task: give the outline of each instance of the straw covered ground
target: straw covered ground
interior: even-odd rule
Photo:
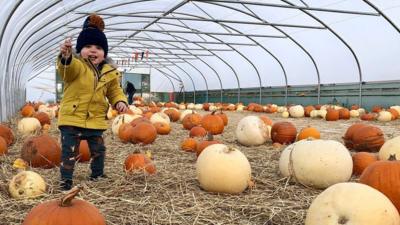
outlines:
[[[239,120],[245,116],[254,113],[244,112],[227,112],[229,119],[229,123],[223,135],[217,136],[216,139],[221,140],[226,144],[237,147],[247,156],[252,168],[252,175],[255,182],[255,188],[238,195],[232,195],[209,193],[202,190],[196,179],[195,166],[196,158],[195,154],[180,151],[180,142],[188,135],[188,131],[182,129],[182,124],[172,123],[172,132],[166,136],[158,136],[156,141],[152,145],[142,146],[121,143],[118,138],[114,138],[110,129],[104,133],[107,149],[106,166],[105,171],[109,178],[100,180],[95,182],[86,180],[90,172],[89,164],[78,164],[75,169],[74,183],[82,185],[84,189],[79,195],[80,198],[92,203],[105,215],[108,225],[157,224],[242,224],[291,225],[304,224],[306,212],[311,202],[321,191],[305,187],[282,178],[279,173],[278,162],[283,147],[279,149],[273,148],[271,142],[257,147],[245,147],[238,144],[235,137],[235,129]],[[42,202],[62,196],[59,186],[59,168],[49,169],[31,169],[42,175],[48,184],[47,194],[42,197],[31,200],[16,200],[11,198],[8,193],[8,182],[18,172],[12,166],[14,160],[18,158],[24,140],[16,134],[17,143],[10,147],[8,156],[0,156],[0,224],[21,224],[24,218],[31,208]],[[267,114],[274,122],[285,120],[292,122],[296,125],[298,131],[308,125],[314,126],[320,130],[323,139],[331,139],[340,141],[347,128],[359,119],[354,119],[347,121],[327,122],[320,119],[284,119],[276,115]],[[158,172],[152,176],[145,176],[141,174],[126,175],[123,170],[123,163],[127,155],[137,149],[143,151],[150,150]],[[383,130],[387,139],[400,134],[398,120],[390,123],[371,122]],[[51,136],[60,137],[54,120],[50,132]],[[16,135],[15,119],[11,124]]]

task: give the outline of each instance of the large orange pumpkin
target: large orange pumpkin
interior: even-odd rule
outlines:
[[[343,137],[342,137],[344,141],[345,146],[349,149],[352,149],[353,147],[353,135],[359,131],[357,130],[363,127],[368,125],[361,123],[356,123],[352,125],[347,129],[347,130]]]
[[[147,174],[153,174],[156,172],[156,168],[152,162],[145,154],[139,153],[132,153],[126,158],[124,164],[124,168],[125,172],[129,172],[127,173],[138,171],[142,171],[146,173]]]
[[[1,136],[0,137],[0,156],[6,154],[7,154],[8,150],[8,148],[6,140]]]
[[[389,198],[400,212],[400,184],[399,180],[400,168],[400,161],[396,160],[395,156],[393,154],[388,160],[378,161],[373,163],[366,168],[363,172],[360,177],[360,183],[368,185],[378,190],[384,194]]]
[[[301,129],[297,137],[298,142],[299,141],[305,139],[311,138],[316,139],[320,139],[320,133],[318,129],[308,126],[310,127],[306,127],[302,129]]]
[[[79,149],[79,153],[76,159],[79,162],[86,162],[90,161],[91,155],[89,147],[87,140],[82,140],[78,143],[80,144],[77,146]]]
[[[157,136],[157,131],[155,127],[150,123],[144,122],[140,123],[137,124],[137,125],[133,127],[133,133],[131,141],[134,143],[136,143],[149,144],[154,142]]]
[[[384,143],[385,142],[384,135],[381,129],[377,127],[373,126],[364,126],[359,129],[353,136],[353,149],[357,151],[377,152]]]
[[[271,138],[273,143],[276,142],[280,143],[281,144],[288,144],[293,143],[296,139],[297,132],[296,128],[292,123],[288,122],[277,122],[272,126],[271,133]]]
[[[210,114],[206,115],[202,118],[201,125],[206,131],[214,135],[217,135],[222,133],[224,129],[224,122],[222,118],[220,116],[216,115],[215,116],[215,111]]]
[[[39,112],[35,114],[34,117],[39,120],[40,123],[42,127],[46,124],[50,125],[51,124],[51,120],[48,114],[44,112]]]
[[[69,191],[66,195],[59,200],[53,200],[41,203],[33,208],[26,216],[22,224],[23,225],[92,225],[106,225],[105,219],[100,212],[95,206],[90,203],[83,200],[78,199],[74,199],[80,190],[79,188],[75,187]]]
[[[0,136],[2,136],[5,140],[6,141],[8,146],[12,145],[14,142],[14,136],[12,130],[8,127],[4,125],[0,124]]]
[[[25,105],[21,110],[21,115],[24,117],[32,117],[34,115],[35,111],[34,107],[30,105]]]
[[[358,175],[359,175],[371,164],[377,161],[378,161],[378,157],[375,154],[367,152],[358,152],[352,155],[353,163],[353,174]]]
[[[202,127],[200,126],[196,126],[194,127],[190,130],[189,135],[191,137],[205,137],[207,135],[207,131]]]
[[[184,129],[190,130],[192,127],[201,125],[202,117],[201,115],[194,112],[190,114],[189,114],[184,117],[182,122]]]
[[[162,135],[166,135],[170,133],[171,129],[170,125],[166,123],[162,122],[157,122],[153,124],[156,129],[157,133],[158,134]]]
[[[61,149],[59,143],[52,137],[46,134],[43,135],[31,137],[26,140],[23,145],[21,152],[21,158],[28,162],[32,167],[51,168],[55,167],[60,165],[61,157]]]

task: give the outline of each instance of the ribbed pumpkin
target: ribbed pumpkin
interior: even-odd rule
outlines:
[[[7,154],[8,150],[8,148],[6,140],[1,136],[0,137],[0,156],[6,154]]]
[[[373,163],[364,170],[360,177],[360,183],[368,185],[378,190],[387,196],[392,202],[396,206],[397,210],[400,210],[400,184],[399,180],[400,168],[400,161],[396,160],[394,155],[387,160],[379,161]]]
[[[79,153],[76,159],[79,162],[86,162],[90,161],[91,155],[89,147],[87,140],[81,140],[79,143],[78,147],[79,149]]]
[[[327,109],[327,112],[325,117],[326,121],[337,121],[339,118],[339,111],[334,109]]]
[[[59,200],[53,200],[42,203],[36,206],[28,213],[23,222],[22,225],[90,225],[106,225],[105,219],[100,212],[95,206],[90,203],[83,200],[78,199],[74,199],[80,190],[79,188],[75,187]]]
[[[297,137],[298,142],[299,141],[305,139],[311,138],[316,139],[320,139],[320,133],[318,129],[308,126],[310,127],[306,127],[302,129],[301,129]]]
[[[118,136],[121,141],[121,142],[126,143],[130,142],[133,136],[134,129],[132,125],[129,123],[124,123],[119,126]]]
[[[196,113],[193,111],[192,113],[188,114],[183,118],[182,122],[184,129],[190,130],[192,127],[201,125],[202,117],[200,114]]]
[[[22,107],[21,111],[21,115],[24,117],[32,117],[34,115],[35,111],[34,107],[30,105],[26,105]]]
[[[14,135],[11,129],[8,127],[2,124],[0,124],[0,136],[2,136],[5,140],[8,146],[12,145],[14,142]]]
[[[125,159],[124,166],[124,170],[129,173],[132,172],[142,171],[146,174],[152,174],[156,173],[156,168],[152,162],[145,154],[139,153],[132,153]]]
[[[343,119],[345,120],[350,119],[350,111],[346,108],[341,108],[343,109],[339,109],[339,119]]]
[[[171,121],[174,122],[178,121],[180,117],[180,112],[177,110],[173,108],[169,109],[168,109],[163,112],[168,115]]]
[[[227,126],[228,122],[228,118],[226,114],[221,110],[221,111],[215,113],[215,115],[219,116],[223,121],[224,126]]]
[[[379,151],[379,150],[384,143],[385,142],[384,135],[381,129],[377,127],[373,126],[364,126],[366,127],[361,127],[353,136],[353,149],[357,151],[362,151],[375,152]]]
[[[378,161],[378,157],[375,154],[367,152],[358,152],[352,155],[353,163],[353,174],[358,175],[359,175],[371,164],[377,161]]]
[[[220,116],[216,115],[214,110],[212,113],[204,116],[201,121],[201,126],[208,132],[214,135],[217,135],[222,133],[224,129],[224,122],[222,118]]]
[[[46,124],[49,124],[50,126],[51,122],[50,118],[48,114],[44,112],[39,112],[35,114],[34,117],[39,120],[39,121],[42,127],[43,126]]]
[[[157,134],[164,135],[168,135],[170,133],[171,129],[170,125],[166,123],[161,122],[157,122],[153,124],[156,129],[157,133]]]
[[[356,123],[352,125],[347,129],[347,130],[343,137],[342,137],[344,141],[345,146],[349,149],[352,149],[353,147],[353,135],[359,131],[357,130],[365,126],[369,126],[368,125],[361,123]]]
[[[21,158],[28,162],[32,167],[51,168],[55,167],[60,165],[61,157],[61,149],[59,143],[52,137],[48,135],[44,134],[44,135],[37,136],[28,138],[24,143],[21,152]]]
[[[134,143],[136,143],[149,144],[154,142],[157,136],[157,133],[156,129],[152,124],[144,122],[141,122],[134,126],[132,139],[130,140]]]
[[[207,135],[207,131],[202,127],[200,126],[196,126],[194,127],[190,130],[189,135],[191,137],[205,137]]]
[[[196,139],[192,138],[188,138],[184,139],[181,143],[181,148],[183,151],[190,152],[195,152],[197,148],[197,143]]]
[[[277,142],[281,144],[288,144],[293,143],[296,139],[297,132],[296,128],[292,123],[288,122],[276,122],[272,127],[271,132],[271,136],[272,142]]]

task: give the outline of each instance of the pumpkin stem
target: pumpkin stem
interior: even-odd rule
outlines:
[[[67,207],[71,206],[71,202],[78,193],[80,192],[81,188],[82,187],[76,186],[75,187],[71,189],[67,194],[66,192],[66,195],[61,198],[60,205],[62,207]]]
[[[213,115],[218,111],[216,110],[215,110],[211,112],[211,115]],[[222,108],[221,111],[222,113]]]
[[[207,140],[209,141],[213,141],[214,139],[212,133],[208,132],[207,135]]]
[[[391,154],[388,159],[390,161],[396,161],[397,160],[396,155],[397,154]]]

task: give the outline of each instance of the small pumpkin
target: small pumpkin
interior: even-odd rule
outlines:
[[[354,133],[352,141],[353,141],[353,149],[357,151],[362,151],[375,152],[379,151],[379,150],[384,143],[385,142],[384,135],[381,129],[377,127],[373,126],[365,126],[358,129],[356,133]]]
[[[381,147],[378,155],[380,160],[388,160],[391,155],[396,155],[396,156],[399,161],[400,151],[400,136],[393,138],[385,142]]]
[[[297,140],[299,141],[305,139],[311,138],[316,139],[320,139],[320,134],[319,130],[314,127],[312,127],[308,126],[300,130],[299,135],[298,133]]]
[[[8,150],[8,148],[6,140],[1,136],[0,137],[0,156],[6,154],[7,154]]]
[[[189,130],[192,128],[192,127],[201,125],[202,120],[202,116],[199,114],[194,112],[194,111],[190,114],[187,114],[182,121],[182,122],[184,129]]]
[[[142,171],[146,174],[155,174],[156,172],[156,168],[152,162],[145,154],[139,153],[132,153],[126,158],[124,164],[124,168],[125,172],[129,173],[137,171]]]
[[[122,143],[126,143],[130,142],[133,136],[134,129],[132,125],[129,123],[124,123],[119,126],[118,136]]]
[[[90,203],[83,200],[77,199],[73,199],[81,189],[77,187],[75,187],[59,200],[51,200],[40,204],[34,207],[26,216],[22,224],[23,225],[68,225],[74,224],[75,225],[83,224],[88,225],[107,225],[104,217],[96,207]]]
[[[343,137],[342,138],[344,141],[345,146],[349,149],[353,149],[353,135],[358,132],[359,129],[368,125],[361,123],[354,123],[347,129]]]
[[[169,116],[170,120],[173,122],[174,122],[178,121],[180,117],[180,113],[177,109],[173,108],[172,108],[165,110],[164,113]]]
[[[0,136],[2,136],[5,140],[8,146],[12,145],[14,142],[14,135],[11,129],[8,127],[2,124],[0,124]]]
[[[224,126],[227,126],[228,122],[228,118],[227,114],[223,113],[223,112],[221,109],[220,111],[215,113],[215,115],[219,116],[223,121]],[[229,110],[231,111],[235,110],[233,109],[234,110]],[[234,108],[234,105],[233,106]]]
[[[195,152],[197,148],[197,143],[196,139],[192,138],[188,138],[184,139],[181,143],[181,148],[183,151],[190,152]]]
[[[297,132],[296,128],[292,123],[288,122],[277,122],[272,126],[271,133],[271,138],[273,142],[277,142],[283,144],[288,144],[293,143],[296,139]]]
[[[87,140],[82,140],[78,143],[80,144],[77,146],[79,150],[79,153],[76,159],[79,162],[86,162],[90,161],[91,155],[91,154]]]
[[[134,143],[150,144],[154,142],[157,136],[157,131],[155,127],[151,124],[149,123],[142,122],[133,127],[133,133],[131,141]]]
[[[257,146],[263,144],[269,139],[270,135],[269,131],[269,127],[260,117],[256,116],[246,116],[240,120],[235,131],[236,137],[239,143],[246,146]]]
[[[191,137],[205,137],[207,135],[207,131],[202,127],[200,126],[196,126],[194,127],[190,130],[189,135]]]
[[[21,171],[16,175],[12,178],[9,184],[9,189],[10,195],[14,198],[18,199],[27,198],[34,198],[39,196],[45,193],[46,189],[46,184],[44,180],[38,173],[31,171]]]
[[[201,126],[208,132],[214,135],[217,135],[222,133],[224,129],[224,122],[222,118],[220,116],[216,115],[214,110],[212,113],[204,116],[201,121]]]
[[[26,118],[22,118],[18,123],[18,131],[23,135],[30,135],[37,134],[39,133],[41,129],[41,125],[39,120],[35,118],[31,117],[24,117]]]
[[[329,108],[328,110],[327,108],[327,112],[325,117],[326,121],[335,121],[339,120],[339,110],[337,110]]]
[[[47,169],[55,167],[60,165],[61,157],[61,148],[58,142],[52,137],[48,135],[44,134],[43,135],[30,137],[24,143],[21,152],[21,158],[28,162],[32,167],[39,167]]]
[[[50,125],[51,123],[51,122],[50,118],[48,114],[44,112],[39,112],[35,114],[34,117],[39,120],[39,121],[42,127],[43,126],[46,124]]]
[[[362,115],[361,114],[360,119],[363,120],[367,121],[371,121],[375,120],[376,116],[376,114],[372,113],[366,113]]]
[[[163,135],[167,135],[171,132],[171,128],[169,124],[162,122],[157,122],[153,124],[156,129],[157,133],[158,134]]]
[[[33,116],[35,112],[35,108],[33,106],[29,105],[26,105],[22,107],[21,111],[21,115],[24,117],[31,117]]]
[[[340,109],[339,110],[339,119],[347,120],[350,119],[350,111],[346,108],[342,108]]]

